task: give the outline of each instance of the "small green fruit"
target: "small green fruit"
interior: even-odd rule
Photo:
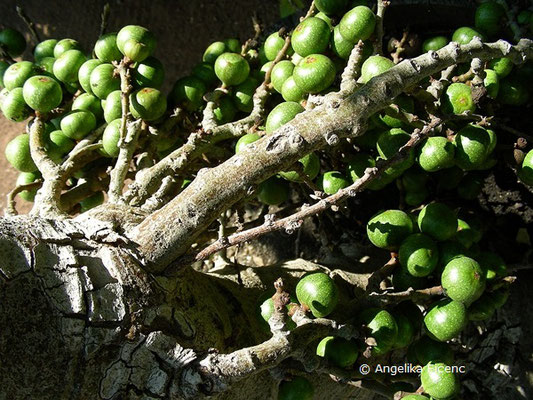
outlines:
[[[408,236],[402,243],[399,250],[399,260],[401,265],[412,275],[416,277],[423,277],[428,275],[436,268],[439,258],[437,245],[427,236],[423,234],[418,233]]]
[[[456,135],[454,139],[456,164],[464,170],[473,170],[479,168],[484,162],[490,152],[491,142],[491,134],[485,129],[478,126],[469,124],[460,130]]]
[[[98,120],[102,118],[103,114],[102,104],[100,99],[95,96],[88,93],[83,93],[77,97],[74,101],[72,105],[72,110],[86,110],[92,112]]]
[[[235,153],[238,154],[242,152],[249,144],[254,142],[260,139],[262,137],[261,136],[255,133],[248,133],[241,137],[237,142],[235,146]]]
[[[227,86],[235,86],[240,84],[246,80],[249,75],[250,69],[248,62],[240,54],[234,53],[224,53],[217,58],[214,68],[215,73],[219,80],[223,82]]]
[[[61,130],[64,134],[70,138],[77,140],[81,140],[82,139],[93,130],[96,128],[96,120],[95,116],[91,112],[84,110],[76,110],[72,111],[64,116],[61,121]]]
[[[401,313],[395,312],[394,317],[398,327],[398,333],[393,348],[398,349],[407,347],[412,341],[415,335],[415,328],[407,316]]]
[[[320,160],[318,156],[314,153],[310,153],[297,161],[301,164],[302,169],[302,173],[307,176],[309,180],[313,180],[318,174],[320,170]],[[295,170],[281,171],[279,175],[285,179],[294,182],[301,182],[302,180],[299,174]]]
[[[522,81],[517,78],[513,77],[506,78],[508,79],[503,79],[500,83],[500,87],[498,95],[497,100],[506,105],[515,106],[521,106],[527,103],[529,99],[529,94],[528,87],[524,85]]]
[[[455,212],[443,203],[431,203],[424,207],[421,211],[418,218],[418,224],[421,232],[430,236],[437,241],[443,241],[449,239],[455,235],[458,225],[457,218]]]
[[[278,205],[282,203],[288,199],[289,195],[289,187],[285,181],[275,176],[273,176],[268,179],[259,185],[257,191],[257,196],[260,202],[269,205]]]
[[[313,54],[323,53],[328,48],[330,33],[330,27],[324,20],[315,17],[311,17],[303,20],[293,31],[291,40],[292,46],[295,52],[303,57]]]
[[[460,27],[453,33],[452,37],[452,41],[460,44],[465,45],[471,42],[475,37],[479,37],[483,41],[485,40],[485,36],[472,28],[468,27]]]
[[[422,45],[422,50],[426,53],[432,50],[435,51],[439,50],[448,44],[448,39],[444,36],[434,36],[436,37],[431,37],[425,40]]]
[[[23,35],[19,32],[11,28],[8,28],[0,30],[0,43],[6,50],[10,57],[15,58],[21,55],[24,51],[26,47],[26,42]]]
[[[216,83],[217,79],[216,75],[214,71],[214,68],[212,64],[205,62],[203,62],[198,64],[192,69],[191,74],[193,76],[200,79],[208,86],[214,85]]]
[[[222,124],[227,123],[233,121],[238,110],[230,97],[223,97],[219,99],[218,106],[214,109],[214,113],[217,123]]]
[[[41,174],[37,171],[35,172],[24,172],[20,173],[16,181],[17,186],[29,184],[34,182],[41,178]],[[38,188],[33,188],[35,189],[21,191],[18,194],[22,199],[31,202],[33,202]]]
[[[489,293],[484,293],[479,299],[471,304],[468,309],[468,316],[470,321],[483,321],[491,318],[494,313],[496,309],[495,305],[493,303]]]
[[[62,90],[57,81],[49,77],[40,75],[42,76],[33,76],[26,81],[23,87],[23,96],[26,103],[34,110],[44,113],[48,112],[59,106],[62,100]]]
[[[235,88],[233,92],[233,99],[234,103],[239,110],[246,113],[250,113],[253,109],[253,97],[259,83],[255,78],[249,76],[244,82],[237,86]]]
[[[485,287],[485,276],[479,264],[474,260],[468,257],[458,257],[451,260],[446,266],[442,274],[441,281],[442,286],[448,296],[453,300],[469,305],[480,297]]]
[[[514,65],[510,58],[503,57],[501,58],[496,58],[490,61],[488,65],[490,69],[494,71],[498,76],[501,80],[510,74],[513,69]]]
[[[308,307],[313,315],[317,318],[325,317],[331,313],[335,308],[338,302],[338,290],[335,283],[327,274],[320,272],[316,272],[307,275],[300,279],[296,287],[296,295],[300,304]]]
[[[118,48],[117,43],[117,32],[113,32],[102,35],[97,41],[95,45],[94,52],[97,58],[103,62],[111,63],[113,61],[118,61],[122,58],[122,54]]]
[[[425,142],[420,149],[419,156],[418,155],[419,165],[426,171],[433,172],[452,167],[454,164],[455,146],[444,137],[430,137]]]
[[[456,375],[452,371],[451,367],[443,363],[430,363],[423,367],[421,374],[421,382],[425,392],[427,393],[436,400],[444,400],[453,398],[459,393],[460,389],[459,381]]]
[[[290,380],[285,380],[280,383],[278,390],[278,400],[313,400],[314,390],[313,385],[306,378],[299,376],[295,376]]]
[[[475,27],[489,36],[493,36],[497,35],[500,31],[503,25],[502,22],[503,17],[504,19],[505,11],[501,5],[494,1],[488,1],[481,4],[477,7],[475,14]]]
[[[459,242],[450,240],[451,241],[446,241],[439,243],[439,265],[443,268],[452,260],[458,257],[465,256],[467,252],[463,245]]]
[[[530,186],[533,186],[533,150],[530,150],[526,155],[518,172],[518,176],[522,182]]]
[[[84,62],[81,66],[78,71],[78,80],[80,84],[84,91],[90,94],[93,94],[92,89],[90,83],[90,77],[92,72],[95,68],[103,63],[102,61],[95,59],[91,59]]]
[[[54,58],[54,49],[58,41],[55,39],[47,39],[37,44],[33,52],[34,58],[36,63],[45,58]]]
[[[189,111],[195,111],[202,105],[203,97],[207,90],[205,83],[200,79],[193,76],[180,78],[174,85],[169,97],[170,102],[173,104],[183,106]]]
[[[166,98],[159,90],[152,88],[141,88],[130,95],[130,110],[134,118],[138,119],[142,119],[146,121],[153,121],[159,119],[165,113],[167,106]]]
[[[470,86],[463,83],[452,83],[446,90],[445,94],[442,99],[442,109],[446,112],[458,115],[467,112],[473,113],[476,109],[476,105],[473,100]]]
[[[274,313],[274,303],[271,295],[261,303],[260,308],[260,313],[262,318],[264,322],[266,322],[265,330],[270,331],[268,322]],[[295,322],[289,316],[286,321],[286,326],[288,330],[292,330],[296,328]],[[288,305],[286,307],[288,312],[291,309]],[[291,298],[291,302],[295,302],[295,299]]]
[[[327,56],[320,54],[313,54],[304,58],[295,68],[293,72],[293,77],[298,87],[303,91],[307,93],[318,93],[330,87],[335,80],[336,70],[334,63]]]
[[[266,133],[271,133],[275,131],[282,126],[293,119],[296,115],[304,111],[304,108],[299,104],[295,102],[284,102],[277,105],[269,114],[266,121],[265,127]]]
[[[280,37],[278,32],[275,32],[268,36],[269,37],[265,40],[264,47],[264,53],[268,61],[273,61],[276,57],[280,50],[284,47],[285,41],[284,39]],[[287,55],[291,56],[294,52],[291,46],[287,52]]]
[[[73,39],[63,39],[56,43],[56,44],[54,48],[53,57],[57,58],[61,56],[63,53],[69,50],[81,50],[81,46],[79,42]]]
[[[476,256],[476,260],[479,264],[487,281],[492,281],[498,278],[501,278],[507,276],[507,267],[504,260],[497,254],[492,252],[482,252]]]
[[[302,101],[304,98],[305,92],[299,88],[294,79],[292,75],[285,80],[282,86],[281,91],[282,96],[285,101],[298,102]]]
[[[19,122],[23,121],[30,116],[31,110],[26,103],[23,96],[23,89],[19,87],[11,90],[5,93],[1,103],[1,109],[5,117],[15,122]]]
[[[434,340],[427,336],[423,336],[413,344],[416,358],[421,365],[426,365],[430,362],[436,363],[437,362],[441,362],[450,365],[454,363],[454,355],[452,349],[445,343]]]
[[[150,87],[158,89],[160,88],[164,80],[165,74],[163,64],[159,60],[154,57],[148,57],[143,61],[135,64],[135,69],[133,74],[133,78],[138,87]]]
[[[3,75],[3,81],[5,88],[11,91],[12,90],[23,86],[26,80],[38,73],[38,67],[34,64],[28,61],[21,61],[13,64],[9,66],[6,70]]]
[[[282,87],[284,83],[288,78],[292,76],[295,66],[291,61],[287,60],[283,60],[278,63],[273,67],[271,75],[271,81],[274,88],[277,92],[281,93]]]
[[[73,140],[68,137],[60,130],[55,130],[48,133],[46,131],[44,137],[46,151],[52,160],[58,164],[61,162],[62,158],[74,148],[75,144]]]
[[[336,55],[344,60],[348,59],[355,45],[355,43],[345,39],[340,32],[340,25],[337,25],[333,30],[333,34],[331,37],[331,48]]]
[[[118,144],[120,137],[121,119],[116,119],[108,124],[103,133],[102,140],[103,149],[108,156],[113,158],[118,157],[120,150]]]
[[[392,250],[397,250],[406,238],[413,233],[413,222],[409,215],[400,210],[387,210],[377,214],[368,221],[367,228],[367,233],[369,240],[377,247]]]
[[[345,14],[342,18],[339,24],[340,28],[340,32],[345,39],[356,44],[359,40],[366,40],[373,34],[376,23],[376,18],[371,9],[365,6],[357,6]]]
[[[116,119],[120,119],[122,116],[122,110],[121,105],[122,97],[120,89],[110,93],[106,98],[107,99],[100,101],[103,107],[104,113],[104,118],[107,123],[109,123]]]
[[[341,368],[347,368],[351,366],[356,362],[359,352],[357,343],[352,340],[348,340],[340,337],[328,336],[319,342],[316,352],[317,355],[324,358],[334,365]]]
[[[8,143],[5,149],[5,155],[7,160],[13,167],[22,172],[33,172],[38,170],[30,154],[29,135],[25,134],[17,136]]]
[[[222,54],[227,51],[225,44],[221,41],[216,41],[218,42],[214,42],[208,46],[204,53],[203,57],[203,61],[208,63],[210,64],[214,64],[217,58]]]
[[[120,77],[114,75],[115,67],[111,64],[102,64],[95,67],[90,74],[90,86],[92,91],[94,95],[101,99],[104,99],[112,92],[120,89]]]
[[[493,70],[491,69],[485,69],[486,76],[485,77],[483,82],[485,87],[487,91],[487,96],[493,99],[497,97],[499,90],[499,77],[497,73]]]
[[[427,287],[427,279],[425,278],[415,277],[408,272],[406,268],[398,268],[394,273],[392,277],[392,283],[395,290],[402,291],[407,290],[411,288],[415,290],[423,289]]]
[[[380,56],[376,55],[370,57],[363,62],[361,69],[361,81],[364,83],[368,82],[371,79],[381,74],[390,69],[395,65],[393,61],[387,58]]]
[[[140,62],[144,60],[152,54],[156,46],[156,39],[152,32],[143,27],[135,25],[130,25],[122,28],[118,33],[116,39],[116,43],[118,48],[123,55],[136,62]]]
[[[78,79],[78,73],[80,68],[86,61],[86,57],[81,51],[77,50],[69,50],[65,52],[55,60],[53,68],[53,72],[55,77],[62,82],[67,83],[75,83]]]
[[[414,102],[413,98],[402,94],[395,99],[395,104],[399,109],[401,113],[403,111],[409,113],[413,113],[415,110]],[[402,120],[384,113],[379,116],[379,119],[386,125],[391,128],[400,128],[405,125]]]
[[[319,186],[326,194],[331,195],[335,194],[340,190],[350,185],[351,181],[344,176],[344,175],[337,171],[328,171],[322,175],[319,179]]]
[[[456,337],[462,330],[467,322],[467,312],[465,306],[460,302],[454,301],[450,299],[444,299],[433,304],[424,318],[425,327],[432,338],[439,341],[444,342]]]
[[[341,13],[347,7],[348,0],[315,0],[315,5],[318,10],[323,13],[327,15],[333,15]]]
[[[376,342],[376,346],[372,347],[372,353],[377,356],[382,355],[390,351],[396,342],[398,332],[398,328],[396,320],[388,311],[377,308],[370,308],[363,311],[359,316],[359,321],[366,326],[368,332],[368,336],[374,338]]]

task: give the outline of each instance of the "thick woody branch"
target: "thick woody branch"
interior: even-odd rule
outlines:
[[[225,210],[250,193],[258,184],[279,171],[287,168],[306,154],[329,145],[332,137],[358,136],[364,133],[366,122],[371,115],[387,106],[392,99],[424,78],[455,64],[468,61],[476,57],[486,61],[497,57],[506,56],[516,63],[521,63],[533,57],[533,46],[531,40],[523,39],[515,47],[504,41],[486,44],[475,39],[467,45],[452,43],[437,51],[428,53],[410,60],[405,60],[381,75],[374,78],[350,95],[334,93],[326,95],[323,104],[302,113],[276,131],[247,146],[246,150],[214,168],[201,171],[193,182],[173,200],[161,209],[149,216],[130,233],[132,239],[137,242],[151,270],[160,273],[175,259],[186,252],[199,234]]]
[[[381,176],[385,170],[405,159],[413,148],[434,129],[437,125],[441,123],[441,119],[434,119],[431,123],[425,126],[423,130],[417,130],[412,134],[412,138],[403,146],[393,158],[382,163],[376,168],[368,168],[365,172],[363,176],[351,185],[330,196],[323,199],[311,206],[304,207],[300,211],[282,219],[275,221],[271,218],[267,218],[261,226],[244,231],[236,233],[228,237],[222,238],[213,243],[202,250],[194,256],[186,257],[182,260],[178,260],[178,264],[183,265],[187,265],[195,261],[200,261],[225,248],[255,239],[268,233],[281,230],[293,231],[299,228],[302,224],[304,219],[318,214],[342,202],[351,197],[355,197],[360,192],[366,188],[370,183]]]

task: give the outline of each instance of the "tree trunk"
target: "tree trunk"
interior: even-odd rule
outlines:
[[[283,276],[289,284],[304,273],[322,267],[302,260],[276,266],[244,269],[229,265],[209,274],[187,269],[175,278],[154,277],[144,272],[143,265],[130,242],[107,223],[87,218],[75,220],[47,220],[34,217],[21,216],[0,219],[0,355],[0,399],[169,399],[196,398],[219,392],[218,398],[269,399],[278,382],[265,368],[239,375],[227,381],[214,379],[225,367],[224,363],[246,364],[247,359],[219,360],[211,367],[213,347],[224,353],[263,342],[270,336],[262,330],[257,317],[256,298],[279,276]],[[314,377],[317,398],[344,398],[357,394],[357,398],[371,398],[373,394],[345,385],[339,385],[324,375]],[[357,275],[333,272],[345,299],[351,297],[350,285],[360,279]]]

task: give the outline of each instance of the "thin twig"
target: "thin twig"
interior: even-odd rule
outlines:
[[[15,199],[16,195],[26,190],[30,190],[39,188],[42,184],[42,180],[37,180],[26,184],[18,185],[6,195],[6,206],[3,213],[7,216],[13,216],[18,215],[16,208],[16,201]]]
[[[101,15],[101,20],[99,32],[99,37],[100,37],[105,34],[107,28],[110,12],[110,4],[106,3],[103,7]]]
[[[18,5],[17,4],[16,9],[17,13],[27,26],[29,30],[35,45],[39,43],[40,43],[41,40],[39,35],[35,28],[35,24],[33,22],[27,15],[24,11],[23,8]]]
[[[390,1],[386,0],[377,0],[377,4],[375,38],[375,44],[374,51],[376,54],[383,55],[382,45],[384,32],[383,29],[383,24],[384,16],[386,8],[390,5]]]
[[[350,93],[356,88],[357,82],[356,82],[360,74],[360,67],[361,69],[364,42],[360,40],[354,47],[351,52],[348,61],[347,65],[344,70],[341,77],[340,92]]]
[[[303,208],[298,212],[279,220],[275,221],[268,219],[262,225],[242,232],[236,233],[228,237],[223,240],[219,240],[209,245],[196,254],[182,257],[178,262],[179,265],[187,265],[191,262],[204,260],[214,253],[219,251],[224,248],[255,239],[265,234],[276,231],[283,230],[294,230],[299,228],[302,224],[305,218],[318,214],[339,203],[351,197],[355,196],[361,191],[370,183],[381,176],[385,170],[405,159],[411,150],[437,126],[442,122],[440,118],[434,118],[432,122],[426,125],[422,130],[416,129],[411,136],[411,138],[398,152],[394,157],[381,163],[378,167],[368,168],[362,177],[349,186],[326,198],[321,200],[313,205]]]

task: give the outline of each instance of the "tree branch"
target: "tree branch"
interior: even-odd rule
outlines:
[[[503,56],[509,57],[514,63],[521,63],[533,57],[533,42],[523,38],[515,47],[504,41],[483,44],[478,38],[462,46],[454,42],[435,52],[431,52],[409,60],[405,60],[379,76],[372,79],[351,95],[332,93],[325,96],[323,104],[300,114],[273,133],[264,137],[248,146],[246,150],[214,168],[200,171],[196,179],[174,199],[162,208],[148,217],[130,233],[132,239],[138,243],[140,251],[145,255],[147,263],[153,272],[161,272],[175,259],[186,252],[195,239],[220,213],[251,192],[256,185],[279,171],[289,167],[306,154],[329,145],[329,139],[333,134],[339,137],[358,136],[364,133],[366,121],[371,115],[387,106],[394,97],[426,77],[457,63],[468,61],[476,57],[484,61]]]
[[[390,4],[390,0],[377,0],[376,24],[375,35],[375,44],[374,53],[381,55],[383,54],[382,45],[384,32],[383,31],[383,24],[384,16],[386,9]]]
[[[13,216],[18,215],[16,208],[16,203],[15,199],[16,195],[26,190],[30,190],[39,188],[42,184],[42,180],[38,180],[27,184],[18,185],[6,195],[6,206],[3,213],[7,216]]]
[[[35,24],[33,22],[27,15],[24,11],[23,8],[17,5],[16,10],[18,15],[24,22],[27,26],[30,32],[32,38],[35,44],[39,44],[41,40],[38,33],[35,28]]]

